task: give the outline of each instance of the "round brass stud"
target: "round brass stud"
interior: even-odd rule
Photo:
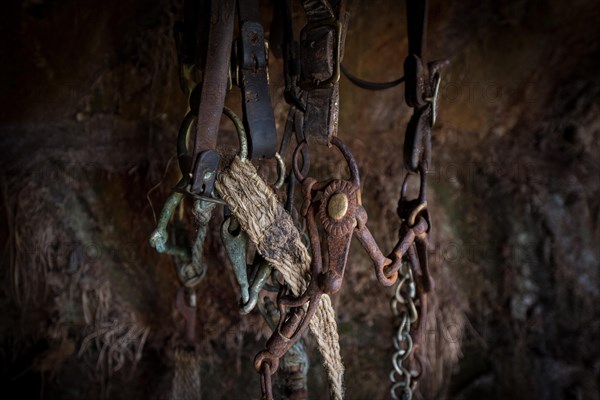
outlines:
[[[348,198],[344,193],[337,193],[332,195],[328,203],[327,208],[327,212],[329,217],[337,221],[341,220],[346,214],[348,210],[349,203]]]

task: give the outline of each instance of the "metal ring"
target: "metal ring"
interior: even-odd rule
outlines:
[[[183,176],[189,173],[191,169],[192,160],[188,150],[188,139],[192,131],[196,120],[196,116],[190,110],[185,116],[181,124],[178,135],[177,142],[177,154],[179,167]]]
[[[419,174],[420,182],[418,200],[421,202],[426,202],[426,178],[427,172],[422,164],[420,164],[417,169]],[[404,201],[404,200],[408,186],[408,181],[410,176],[413,176],[417,173],[413,172],[407,172],[403,180],[401,188],[400,198],[400,202]]]
[[[278,370],[279,364],[279,359],[268,352],[268,351],[264,350],[257,354],[254,361],[254,366],[257,372],[261,373],[264,364],[266,363],[269,364],[271,376]]]
[[[339,138],[334,136],[331,140],[331,143],[335,145],[340,151],[344,157],[348,165],[350,172],[350,176],[351,174],[350,180],[356,185],[360,187],[360,176],[357,164],[350,150]]]
[[[412,398],[412,389],[405,382],[401,381],[395,384],[394,384],[390,390],[391,397],[395,400],[400,400],[400,399],[396,393],[396,391],[401,387],[406,394],[406,395],[402,397],[402,400],[411,400]]]
[[[395,369],[390,370],[389,379],[392,383],[394,383],[398,382],[398,379],[403,376]],[[398,377],[395,376],[398,375]]]
[[[245,160],[247,159],[248,153],[247,135],[242,121],[233,110],[225,106],[223,108],[223,114],[227,116],[232,122],[237,132],[240,145],[240,159]]]
[[[426,202],[419,203],[411,212],[407,220],[409,227],[414,227],[416,222],[416,219],[419,214],[427,209],[427,202],[425,201]]]
[[[306,147],[307,147],[307,143],[305,139],[304,141],[303,141],[297,145],[294,151],[292,159],[292,165],[293,171],[298,181],[302,183],[305,179],[304,173],[306,173],[309,171],[303,171],[304,169],[304,164],[302,171],[298,166],[298,156],[302,150]],[[305,159],[303,157],[303,165],[304,163]]]
[[[357,164],[351,152],[347,146],[337,137],[333,137],[330,143],[337,147],[342,154],[345,160],[348,165],[350,172],[350,179],[356,186],[360,187],[360,176]],[[293,167],[294,172],[299,182],[304,182],[305,177],[298,167],[298,156],[301,150],[307,145],[307,141],[305,139],[297,146],[294,152],[292,161]]]
[[[278,189],[282,187],[285,181],[286,169],[284,160],[278,152],[275,152],[275,157],[277,161],[278,171],[278,179],[275,184],[274,186]]]
[[[394,367],[396,369],[401,367],[401,363],[409,357],[412,352],[413,348],[413,343],[412,338],[408,332],[401,332],[400,334],[394,337],[394,346],[395,348],[397,343],[399,349],[394,355],[392,359]],[[407,343],[405,348],[400,347],[400,343]],[[400,357],[400,360],[397,359]]]

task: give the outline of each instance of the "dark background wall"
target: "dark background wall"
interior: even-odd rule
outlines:
[[[179,90],[171,26],[182,15],[180,1],[8,0],[0,13],[0,142],[2,257],[0,311],[0,390],[15,390],[13,398],[116,399],[164,398],[170,390],[171,350],[182,325],[171,304],[178,284],[169,257],[156,255],[147,244],[157,210],[175,181],[174,144],[177,128],[185,110],[185,98]],[[433,226],[430,254],[437,284],[427,325],[428,372],[420,387],[422,399],[598,399],[600,374],[599,315],[600,172],[599,65],[599,7],[596,1],[488,1],[430,2],[429,55],[453,60],[443,77],[440,117],[434,133],[434,164],[429,174]],[[340,137],[350,145],[362,170],[364,202],[372,228],[383,249],[391,249],[397,238],[396,204],[402,172],[401,147],[409,111],[404,104],[402,87],[378,93],[362,91],[342,78]],[[218,219],[208,240],[208,275],[200,286],[201,304],[199,315],[204,398],[259,398],[259,384],[250,362],[265,340],[267,329],[257,313],[243,318],[236,311],[237,291],[218,238]],[[394,322],[388,307],[390,291],[377,284],[368,261],[358,244],[353,242],[344,289],[335,298],[349,399],[386,398]],[[362,78],[385,81],[401,76],[406,47],[404,4],[389,0],[354,1],[348,2],[350,16],[344,64]],[[281,62],[271,56],[271,85],[280,134],[287,106],[282,101]],[[316,352],[309,338],[311,398],[323,398],[325,382]],[[316,174],[339,173],[342,165],[323,151],[315,151],[312,164]],[[239,110],[239,92],[231,92],[227,103]],[[270,4],[264,3],[267,24]],[[300,11],[294,21],[302,26]]]

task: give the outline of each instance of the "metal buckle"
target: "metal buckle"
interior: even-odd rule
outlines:
[[[301,30],[301,42],[300,57],[302,61],[301,77],[300,88],[309,90],[321,88],[331,87],[339,81],[340,77],[340,60],[341,22],[336,19],[328,19],[314,22],[310,22]],[[333,33],[333,64],[331,68],[327,65],[330,53],[326,54],[327,58],[323,58],[323,53],[317,49],[326,50],[328,46],[329,32],[320,34],[321,38],[317,38],[319,28],[329,28]],[[328,71],[332,69],[330,77],[320,79],[314,76]]]

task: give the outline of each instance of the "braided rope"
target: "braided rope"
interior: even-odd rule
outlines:
[[[220,173],[215,186],[222,198],[226,201],[242,227],[257,248],[258,252],[278,270],[279,270],[295,295],[303,293],[310,281],[310,255],[290,217],[278,201],[275,194],[259,176],[251,162],[236,157],[229,168]],[[335,313],[329,296],[324,294],[310,323],[310,328],[323,359],[323,363],[328,376],[330,395],[331,399],[343,400],[343,377],[344,369],[341,358]]]
[[[201,397],[200,360],[197,354],[193,351],[182,349],[176,349],[174,355],[174,374],[172,380],[171,392],[169,398],[171,400],[199,400]]]

